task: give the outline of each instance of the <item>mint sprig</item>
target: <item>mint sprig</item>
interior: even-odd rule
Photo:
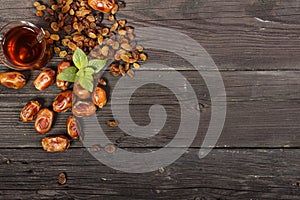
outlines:
[[[63,71],[63,72],[59,74],[57,78],[60,80],[71,82],[75,82],[76,78],[76,74],[78,70],[76,67],[72,66],[67,68]]]
[[[83,88],[91,92],[92,92],[94,87],[93,82],[93,75],[101,71],[106,64],[107,60],[94,59],[89,61],[88,58],[84,52],[79,48],[77,48],[74,53],[73,56],[73,62],[75,66],[76,67],[72,66],[62,71],[57,77],[57,79],[64,81],[72,82],[76,82],[78,81]]]
[[[105,66],[107,61],[105,60],[93,59],[95,60],[91,60],[88,62],[88,66],[93,68],[95,72],[96,73],[100,72],[103,67],[101,66]]]
[[[80,69],[84,68],[88,66],[88,59],[85,53],[79,48],[77,48],[74,53],[73,57],[72,58],[73,62],[78,69]]]

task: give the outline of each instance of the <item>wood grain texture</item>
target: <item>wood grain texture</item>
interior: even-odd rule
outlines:
[[[299,16],[300,3],[296,0],[252,0],[248,1],[200,0],[126,0],[128,6],[119,12],[120,18],[126,18],[130,24],[136,27],[158,26],[177,30],[189,36],[203,46],[212,57],[221,72],[226,91],[228,107],[224,129],[215,149],[205,159],[199,160],[197,155],[207,130],[211,114],[211,100],[206,84],[201,77],[187,61],[172,53],[148,48],[149,63],[159,63],[168,66],[161,68],[142,68],[138,71],[134,80],[142,81],[144,73],[154,73],[159,71],[162,75],[178,71],[188,80],[197,95],[199,109],[201,113],[200,127],[191,149],[172,165],[152,173],[140,174],[128,174],[117,171],[105,166],[92,157],[80,142],[73,142],[71,147],[67,152],[55,154],[44,153],[40,145],[41,137],[34,132],[33,123],[23,124],[18,120],[20,111],[27,101],[34,99],[40,99],[45,107],[49,107],[59,90],[53,86],[42,93],[33,88],[32,83],[38,72],[25,72],[29,81],[23,90],[15,91],[0,87],[0,199],[167,199],[207,200],[212,199],[299,199],[299,153],[300,141],[298,135],[300,128],[299,105],[300,95],[299,88],[300,46],[299,37],[300,33]],[[149,111],[151,105],[158,104],[163,105],[168,114],[167,123],[157,136],[147,139],[139,139],[130,136],[118,128],[111,128],[105,125],[106,121],[113,119],[110,101],[105,108],[97,113],[98,120],[111,142],[120,148],[136,152],[154,151],[169,143],[175,135],[180,121],[180,107],[176,96],[168,89],[155,84],[149,84],[135,91],[130,102],[130,113],[132,118],[138,125],[145,126],[150,122]],[[0,5],[0,26],[11,20],[27,20],[43,27],[48,26],[42,20],[34,16],[35,11],[32,5],[33,1],[5,0]],[[70,112],[56,115],[55,125],[50,134],[65,134],[65,122]],[[122,113],[126,106],[123,102],[128,93],[125,86],[118,94],[117,109]],[[168,79],[178,90],[188,98],[193,93],[185,90],[184,84],[175,79]],[[67,184],[62,186],[57,183],[57,174],[66,171],[68,178]],[[112,92],[118,80],[105,71],[104,76],[108,79]],[[56,66],[60,59],[55,56],[47,66]],[[0,71],[7,71],[4,66],[0,64]],[[187,46],[184,51],[193,53]],[[185,41],[178,41],[178,45],[183,45]]]
[[[199,160],[197,157],[198,149],[192,149],[188,152],[174,164],[151,173],[141,174],[128,174],[113,170],[103,165],[96,160],[84,149],[73,149],[64,153],[54,154],[48,154],[39,149],[1,149],[0,181],[0,190],[1,198],[6,200],[22,197],[26,199],[148,199],[185,199],[189,200],[200,199],[271,199],[297,199],[300,193],[297,184],[299,180],[299,150],[262,150],[239,149],[233,150],[213,150],[206,159]],[[64,171],[67,175],[67,185],[61,185],[57,184],[57,175]]]
[[[223,147],[300,147],[298,135],[300,129],[299,122],[299,101],[300,96],[299,89],[300,81],[298,77],[300,76],[299,72],[222,72],[226,90],[228,107],[225,125],[217,146]],[[154,84],[150,84],[138,89],[131,97],[130,105],[131,117],[138,125],[143,126],[147,125],[150,121],[148,114],[151,106],[157,104],[163,105],[167,112],[168,116],[167,122],[156,137],[145,139],[140,139],[128,136],[123,131],[118,128],[111,128],[106,125],[107,121],[113,119],[110,101],[105,108],[97,112],[98,121],[106,134],[110,137],[111,141],[122,147],[161,147],[167,144],[177,133],[181,115],[180,110],[180,103],[173,92],[161,86]],[[21,92],[7,89],[1,86],[0,111],[0,129],[6,130],[0,136],[1,142],[0,147],[40,147],[40,137],[34,131],[32,123],[25,124],[19,121],[19,113],[23,106],[31,99],[41,99],[44,107],[51,107],[52,102],[59,90],[53,85],[44,92],[39,92],[34,89],[31,79]],[[211,115],[211,105],[209,93],[205,85],[204,81],[199,78],[199,75],[191,71],[182,71],[181,74],[185,76],[193,87],[197,96],[201,113],[201,119],[199,126],[198,134],[193,145],[195,147],[201,146],[203,138],[206,134]],[[65,133],[65,124],[67,117],[72,114],[70,112],[58,114],[54,127],[50,133],[51,134]],[[128,95],[128,88],[120,88],[120,91],[117,95],[117,103],[115,111],[124,112],[128,105],[122,103]],[[165,81],[170,82],[182,92],[181,95],[185,95],[188,97],[192,94],[191,91],[184,90],[184,84],[179,84],[175,81],[170,79]],[[110,87],[112,92],[118,80],[106,72],[104,76],[108,79]],[[142,81],[143,77],[137,72],[135,79]],[[161,75],[169,73],[168,71],[160,71]]]
[[[152,0],[143,0],[139,1],[133,0],[128,0],[126,8],[121,10],[120,17],[128,19],[129,23],[137,27],[148,26],[158,26],[176,29],[188,35],[202,45],[211,55],[221,70],[275,70],[282,69],[299,70],[299,48],[300,44],[299,39],[300,28],[298,11],[300,6],[296,0],[287,1],[271,0],[231,1],[215,0],[211,1],[203,0],[168,0],[164,1]],[[1,12],[0,25],[11,20],[18,20],[22,19],[31,21],[41,25],[45,25],[42,20],[34,17],[34,9],[31,1],[22,2],[20,1],[5,0],[0,9]],[[150,54],[159,61],[162,56],[154,51]],[[190,68],[177,63],[177,68]],[[176,59],[176,55],[168,59]],[[18,7],[21,3],[22,8]]]

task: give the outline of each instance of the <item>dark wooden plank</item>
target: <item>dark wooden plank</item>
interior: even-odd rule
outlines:
[[[297,58],[299,47],[298,35],[299,29],[299,18],[298,14],[299,6],[297,1],[262,1],[258,0],[244,1],[224,1],[218,0],[210,1],[200,0],[160,1],[145,1],[132,2],[130,5],[134,8],[124,12],[124,17],[131,19],[133,24],[141,26],[156,26],[174,28],[188,35],[204,46],[214,59],[218,66],[222,69],[256,70],[257,69],[298,69],[298,63]],[[164,54],[155,54],[153,51],[153,56],[163,58]],[[176,55],[169,59],[176,59]],[[178,41],[179,45],[182,42]]]
[[[110,90],[110,95],[114,92],[118,101],[114,101],[118,104],[124,102],[126,98],[131,95],[128,91],[136,89],[130,102],[131,104],[144,105],[151,105],[155,103],[173,105],[179,103],[172,89],[177,88],[177,94],[182,96],[186,94],[187,98],[195,93],[200,103],[204,104],[209,102],[211,98],[205,82],[199,73],[192,71],[179,71],[180,75],[184,77],[187,81],[179,81],[181,77],[176,77],[177,73],[168,71],[136,71],[136,75],[133,79],[126,77],[126,85],[119,84],[119,88],[115,88],[120,78],[112,77],[107,71],[102,75],[108,82]],[[220,72],[224,83],[227,98],[227,102],[251,102],[266,101],[277,102],[299,100],[299,91],[298,87],[300,84],[299,78],[300,72],[292,71],[259,71],[255,72],[249,71],[245,72],[234,71]],[[0,99],[2,107],[6,107],[19,106],[25,104],[24,99],[38,98],[42,98],[46,106],[50,106],[54,98],[61,90],[56,87],[55,84],[44,91],[38,91],[34,88],[33,83],[34,78],[38,75],[39,71],[34,71],[29,77],[26,86],[19,90],[12,90],[0,85]],[[144,79],[155,75],[161,75],[162,78],[156,80],[168,83],[173,85],[170,89],[163,86],[158,82],[148,84]],[[186,89],[186,84],[190,84],[194,91]],[[207,75],[211,79],[215,77],[215,72]],[[137,83],[146,84],[142,87],[137,87]]]
[[[33,72],[28,85],[21,91],[13,91],[0,87],[0,199],[187,199],[299,199],[299,182],[298,169],[299,141],[297,137],[299,129],[299,77],[299,37],[299,4],[296,0],[286,1],[263,1],[259,0],[243,1],[168,0],[164,1],[152,0],[126,0],[128,7],[120,12],[120,17],[128,19],[129,23],[137,27],[156,26],[171,28],[181,31],[197,41],[209,52],[222,72],[227,94],[228,108],[225,126],[217,146],[225,149],[215,149],[204,159],[198,160],[198,152],[209,122],[211,110],[210,96],[203,80],[193,70],[189,62],[171,53],[157,50],[147,50],[150,59],[148,63],[156,62],[170,67],[159,68],[141,68],[145,72],[159,71],[163,74],[172,72],[173,67],[188,79],[196,92],[201,113],[200,129],[191,150],[170,166],[152,173],[138,174],[128,174],[108,168],[93,158],[79,142],[75,142],[66,153],[50,154],[43,151],[40,146],[41,137],[34,133],[32,123],[23,124],[18,121],[18,115],[24,103],[33,98],[43,98],[45,107],[50,105],[58,90],[53,87],[42,93],[35,91],[32,86],[32,80],[38,72]],[[130,151],[141,152],[158,150],[150,147],[162,147],[170,142],[175,135],[180,122],[179,105],[174,95],[168,89],[153,85],[149,85],[136,91],[131,100],[131,116],[138,125],[147,125],[150,121],[148,114],[150,106],[154,104],[163,104],[168,114],[167,124],[156,137],[148,139],[139,139],[128,136],[117,128],[110,128],[105,125],[106,121],[113,118],[110,108],[111,104],[98,114],[99,121],[111,142]],[[29,20],[41,26],[46,24],[34,16],[33,1],[6,0],[0,6],[0,26],[11,20]],[[69,112],[57,116],[52,134],[65,133],[64,124]],[[61,172],[67,172],[69,182],[63,186],[57,184],[57,175]],[[184,85],[174,79],[171,83],[188,96],[192,94],[188,91],[184,91]],[[128,94],[127,87],[118,92],[119,100],[123,100]],[[113,89],[117,80],[106,74]],[[55,66],[60,59],[54,58],[48,66]],[[125,104],[121,104],[116,107],[123,113]],[[0,71],[8,70],[0,64]],[[143,77],[136,76],[135,80],[143,80]],[[178,41],[179,46],[184,41]]]
[[[218,147],[299,147],[300,145],[298,138],[299,128],[299,109],[295,109],[300,103],[279,102],[277,103],[265,102],[255,103],[249,103],[229,104],[225,125],[221,136],[217,144]],[[111,112],[108,107],[98,113],[97,118],[105,134],[110,138],[113,143],[123,147],[161,147],[169,143],[177,133],[180,120],[178,113],[178,106],[174,105],[166,105],[165,108],[169,114],[165,125],[156,136],[146,139],[139,139],[128,135],[118,128],[111,128],[106,125],[107,121],[113,119]],[[41,136],[37,135],[33,128],[33,123],[29,123],[25,124],[18,121],[20,108],[14,108],[10,109],[6,108],[1,113],[0,127],[2,131],[0,137],[1,140],[0,147],[40,147]],[[148,118],[149,106],[137,105],[131,106],[133,119],[138,125],[143,126],[147,125],[151,120]],[[210,118],[210,109],[206,107],[202,114],[199,128],[196,139],[192,146],[199,147],[202,143],[202,141],[207,132],[207,129]],[[65,122],[70,113],[59,115],[50,134],[65,134]],[[81,143],[76,143],[72,146],[81,146]],[[121,106],[120,111],[125,110]]]
[[[300,145],[297,136],[300,129],[298,121],[299,119],[299,72],[222,72],[226,88],[228,105],[225,126],[217,146],[220,147],[299,147]],[[180,105],[175,95],[170,90],[157,85],[151,84],[137,90],[132,97],[130,103],[131,116],[138,125],[145,126],[150,122],[149,113],[150,106],[156,104],[160,104],[164,106],[168,115],[167,123],[157,136],[149,139],[137,139],[124,134],[119,128],[110,128],[105,125],[106,121],[113,119],[110,102],[103,110],[98,112],[98,120],[105,132],[115,144],[125,147],[160,147],[166,145],[176,135],[180,121]],[[44,100],[44,106],[49,107],[59,90],[54,86],[43,92],[36,91],[32,85],[32,79],[23,90],[19,91],[10,90],[0,86],[1,93],[0,98],[0,129],[2,129],[0,147],[40,147],[40,137],[34,132],[32,123],[24,124],[19,121],[19,113],[23,106],[30,100],[34,98],[40,98]],[[196,73],[187,71],[180,73],[185,76],[193,87],[198,97],[201,116],[200,127],[193,146],[199,148],[206,133],[211,114],[211,106],[210,97],[204,82]],[[57,120],[51,133],[65,133],[65,122],[67,118],[71,113],[70,112],[57,115]],[[128,87],[120,88],[117,93],[119,101],[115,104],[117,111],[124,112],[127,106],[122,102],[128,94]],[[173,80],[167,80],[167,82],[172,82],[174,86],[179,88],[180,94],[189,97],[192,93],[189,91],[184,90],[184,84],[180,84]],[[111,89],[113,90],[118,79],[111,77],[107,72],[104,76],[110,80]],[[143,77],[138,74],[134,80],[142,81]],[[170,73],[168,71],[161,71],[160,74]],[[82,145],[76,143],[75,146]]]
[[[0,178],[1,176],[0,189],[1,198],[6,200],[21,197],[25,199],[103,199],[210,199],[292,199],[298,199],[300,194],[299,189],[296,185],[300,178],[298,174],[299,158],[298,160],[299,150],[285,150],[281,149],[257,150],[242,149],[228,150],[214,150],[205,158],[200,161],[197,157],[198,149],[192,149],[172,165],[150,173],[140,174],[130,174],[117,171],[105,166],[96,160],[84,149],[73,149],[64,153],[54,154],[48,154],[39,149],[1,149]],[[57,183],[57,174],[64,172],[68,175],[67,184],[62,186]]]
[[[298,37],[300,31],[298,10],[299,12],[299,5],[297,0],[285,1],[274,0],[270,1],[253,0],[249,1],[224,1],[216,0],[212,1],[200,0],[181,0],[153,1],[143,0],[141,1],[129,0],[127,1],[128,6],[120,12],[120,17],[128,19],[129,23],[137,27],[146,26],[157,26],[171,28],[181,31],[197,41],[210,53],[220,69],[227,70],[254,70],[289,69],[298,70],[300,61],[298,56],[300,43]],[[40,25],[45,25],[42,21],[34,16],[34,9],[32,6],[32,1],[10,0],[6,0],[0,7],[1,11],[0,26],[8,21],[21,19],[31,21]],[[149,51],[150,56],[159,61],[167,55],[170,60],[179,59],[174,55],[170,55],[156,51]],[[175,62],[172,67],[184,69],[191,68],[191,66],[187,66],[182,62]],[[22,4],[22,8],[18,7]],[[183,41],[178,41],[179,44]]]

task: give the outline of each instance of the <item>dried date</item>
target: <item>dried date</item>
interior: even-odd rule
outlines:
[[[77,101],[73,107],[72,110],[73,114],[78,117],[87,117],[92,115],[95,114],[96,110],[96,106],[91,102],[81,101]]]
[[[107,102],[107,99],[105,90],[99,87],[96,87],[93,92],[92,97],[93,103],[100,108],[104,108],[102,107],[105,106]]]
[[[34,126],[36,132],[42,135],[45,134],[50,131],[54,118],[54,112],[46,108],[45,108],[41,110],[37,113],[36,120]]]
[[[70,62],[62,62],[58,65],[57,70],[57,75],[58,75],[63,71],[69,67],[71,66]],[[66,90],[69,85],[69,82],[60,80],[58,79],[56,79],[56,83],[57,87],[63,89],[61,90]]]
[[[72,91],[70,90],[62,92],[54,99],[53,105],[52,103],[53,109],[54,111],[59,113],[62,112],[66,112],[70,107],[71,109],[72,103]]]
[[[53,136],[47,137],[42,139],[42,145],[44,150],[48,152],[62,152],[68,149],[70,145],[70,142],[68,138],[62,135],[58,136]]]
[[[46,68],[40,73],[34,81],[34,85],[36,89],[41,91],[44,90],[54,83],[56,72],[53,70],[49,68]]]
[[[22,122],[29,122],[33,120],[34,120],[34,118],[39,111],[41,107],[41,104],[37,101],[31,100],[33,101],[28,102],[22,110],[20,114],[20,118]]]
[[[95,10],[97,10],[101,12],[108,13],[112,11],[112,10],[115,6],[116,5],[114,0],[88,0],[88,2],[89,6]]]
[[[66,126],[67,124],[67,132],[70,137],[70,138],[74,139],[78,139],[80,135],[80,125],[76,118],[74,116],[70,116],[67,121]]]
[[[82,99],[86,99],[90,97],[90,92],[82,87],[79,82],[75,82],[74,84],[73,91],[76,96]]]
[[[3,86],[14,89],[19,89],[25,86],[26,85],[26,81],[25,77],[22,73],[18,72],[3,72],[5,73],[0,73],[0,82]]]

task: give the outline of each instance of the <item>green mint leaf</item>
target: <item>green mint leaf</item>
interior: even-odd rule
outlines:
[[[85,53],[81,49],[77,47],[74,53],[72,58],[75,65],[78,69],[80,69],[84,68],[88,66],[88,58]]]
[[[94,72],[97,73],[101,71],[101,69],[105,67],[107,61],[106,60],[94,59],[95,60],[90,60],[88,64],[88,66],[92,67],[94,68]]]
[[[91,75],[85,74],[84,79],[93,83],[94,81],[94,77]]]
[[[66,81],[71,82],[75,82],[76,76],[76,74],[78,70],[76,67],[72,66],[70,67],[69,67],[61,72],[57,77],[58,80]]]
[[[73,82],[78,82],[79,81],[79,77],[76,73],[75,81]]]
[[[78,71],[76,75],[80,78],[84,78],[85,74],[84,69],[83,71],[82,69]]]
[[[93,91],[94,86],[92,81],[84,78],[79,78],[79,82],[82,87],[90,92],[94,92]]]
[[[84,67],[85,76],[89,75],[93,75],[95,72],[93,68],[89,67],[85,68]]]
[[[93,78],[94,70],[88,67],[83,69],[82,69],[77,72],[76,75],[79,79],[87,79],[93,81]]]

